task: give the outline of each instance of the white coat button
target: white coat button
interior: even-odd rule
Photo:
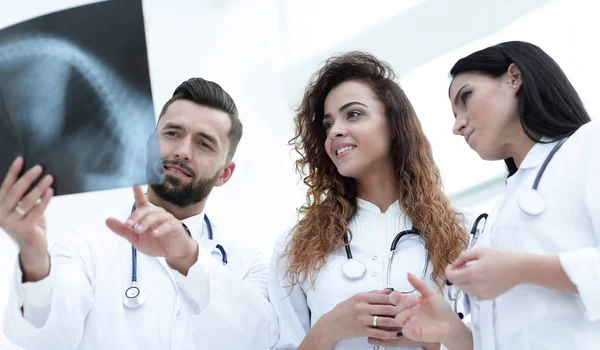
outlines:
[[[372,274],[373,277],[376,277],[377,275],[376,271],[375,273],[374,271]]]

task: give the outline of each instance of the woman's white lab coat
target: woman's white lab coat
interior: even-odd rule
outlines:
[[[163,258],[149,257],[138,251],[137,283],[147,296],[145,303],[135,310],[124,307],[122,300],[124,292],[131,284],[131,244],[106,228],[96,229],[85,235],[68,235],[51,249],[52,262],[50,277],[38,282],[21,284],[21,272],[17,265],[13,290],[5,315],[4,330],[9,340],[27,349],[267,349],[276,341],[278,330],[276,315],[267,299],[268,261],[254,250],[246,247],[242,248],[222,239],[215,227],[214,241],[208,240],[202,214],[183,221],[201,245],[198,261],[185,277],[169,267]],[[228,256],[228,266],[223,266],[216,245],[217,239],[224,247]],[[24,317],[20,309],[24,304]]]
[[[275,349],[296,349],[306,334],[319,318],[332,309],[339,303],[357,294],[386,288],[385,280],[391,243],[398,232],[412,228],[411,221],[400,208],[397,201],[383,214],[377,206],[369,202],[358,199],[356,215],[348,222],[353,234],[353,239],[350,245],[353,257],[365,263],[367,267],[366,275],[358,280],[349,280],[341,274],[341,266],[347,259],[346,251],[342,246],[329,256],[326,264],[318,274],[313,289],[308,280],[303,284],[290,290],[289,283],[284,274],[289,264],[286,258],[280,259],[287,237],[287,232],[278,239],[272,258],[271,276],[269,282],[269,297],[279,316],[280,336]],[[426,253],[422,245],[413,241],[408,244],[398,244],[392,264],[391,283],[396,291],[410,291],[412,288],[407,279],[407,271],[422,277],[425,266],[428,266],[423,280],[437,291],[438,288],[430,277],[432,266],[427,261]],[[336,345],[335,349],[385,349],[369,344],[366,337],[342,340]],[[404,349],[421,349],[417,347]]]
[[[520,285],[491,301],[472,302],[474,340],[477,349],[487,350],[600,349],[600,122],[594,121],[585,125],[567,140],[554,156],[542,176],[538,189],[545,199],[546,207],[545,212],[538,216],[529,216],[519,209],[517,201],[518,194],[531,188],[540,167],[555,144],[536,144],[524,159],[517,173],[508,179],[505,192],[498,200],[485,230],[475,247],[491,247],[544,255],[558,255],[562,266],[568,276],[577,287],[579,295],[567,293],[532,285]]]

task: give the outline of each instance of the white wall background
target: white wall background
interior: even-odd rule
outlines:
[[[157,113],[179,83],[191,77],[202,77],[220,83],[236,101],[246,130],[236,156],[237,167],[234,176],[226,186],[216,189],[209,200],[207,211],[211,218],[231,236],[257,246],[269,255],[275,238],[296,220],[296,210],[304,201],[304,193],[294,169],[291,149],[286,144],[293,134],[293,107],[300,102],[302,91],[311,74],[333,53],[357,49],[366,50],[393,64],[433,146],[435,158],[443,173],[446,189],[458,205],[468,205],[479,211],[490,209],[502,185],[503,163],[484,163],[461,139],[452,134],[453,117],[447,97],[448,71],[456,60],[478,49],[506,40],[525,40],[539,45],[558,61],[581,95],[593,119],[600,113],[600,103],[596,97],[600,71],[596,34],[600,29],[593,1],[575,0],[548,1],[538,0],[487,1],[467,0],[446,1],[442,0],[370,0],[368,7],[364,1],[332,0],[143,0],[154,103]],[[50,238],[55,237],[67,226],[103,224],[106,217],[117,215],[132,204],[131,188],[53,198],[47,212]],[[60,9],[91,2],[79,0],[0,0],[0,27]],[[0,325],[8,294],[17,253],[16,246],[4,232],[0,232]],[[0,333],[0,348],[13,349],[10,344]]]

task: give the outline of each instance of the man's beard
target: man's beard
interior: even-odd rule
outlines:
[[[179,178],[171,175],[166,175],[163,183],[150,186],[156,195],[165,201],[182,208],[190,206],[198,203],[205,199],[210,193],[219,177],[221,171],[220,170],[211,178],[204,178],[184,184]]]

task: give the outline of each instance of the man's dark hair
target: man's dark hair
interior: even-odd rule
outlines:
[[[236,150],[243,133],[243,127],[239,117],[238,111],[234,101],[228,93],[219,84],[200,78],[191,78],[178,86],[175,90],[172,97],[165,104],[162,109],[159,119],[165,114],[168,107],[176,100],[183,99],[211,108],[227,113],[230,117],[231,123],[231,127],[228,135],[230,142],[227,158],[228,161],[232,159]]]

